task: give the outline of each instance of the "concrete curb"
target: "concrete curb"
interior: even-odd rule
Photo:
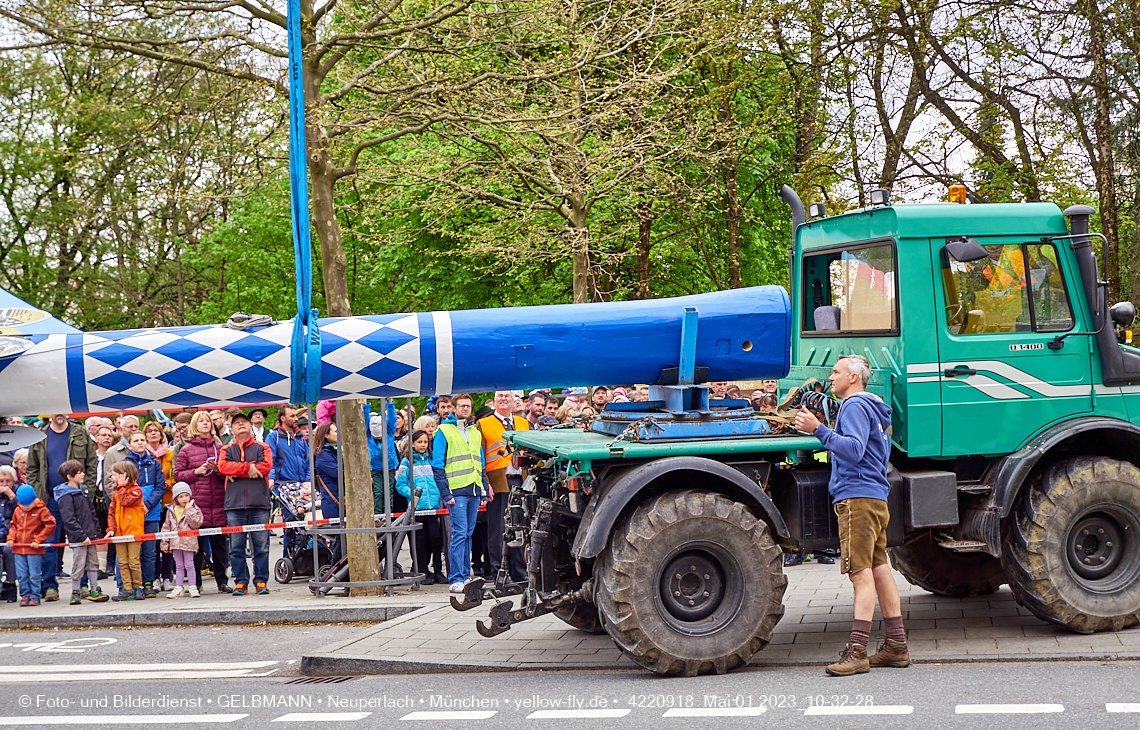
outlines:
[[[0,618],[0,629],[43,628],[125,627],[136,626],[193,626],[218,624],[231,625],[306,623],[371,622],[386,622],[421,610],[419,606],[396,605],[353,607],[232,609],[174,610],[132,613],[40,616],[23,617],[17,616]]]
[[[463,661],[445,662],[400,657],[364,656],[331,653],[333,646],[302,656],[299,673],[306,676],[342,676],[481,672],[603,670],[642,671],[627,660],[620,664],[609,662],[601,664],[578,663],[500,662]],[[913,664],[1045,662],[1054,661],[1140,661],[1140,652],[1075,654],[1051,653],[1012,655],[929,655],[912,658]],[[762,652],[746,668],[751,669],[821,667],[832,659],[828,657],[763,660]]]

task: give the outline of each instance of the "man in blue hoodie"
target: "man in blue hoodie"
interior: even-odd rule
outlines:
[[[890,517],[887,504],[889,485],[887,478],[890,444],[891,407],[865,389],[872,373],[868,362],[863,356],[847,355],[838,360],[829,377],[833,394],[843,401],[832,430],[804,408],[795,416],[796,429],[815,435],[831,454],[831,473],[829,489],[838,519],[840,536],[841,572],[848,574],[854,589],[854,620],[849,642],[840,655],[840,661],[825,668],[829,675],[842,676],[868,672],[871,667],[907,667],[910,663],[898,591],[886,554],[886,529]],[[866,651],[877,595],[887,636],[876,654],[868,659]]]

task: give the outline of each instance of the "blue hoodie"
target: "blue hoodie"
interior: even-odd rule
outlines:
[[[138,471],[137,483],[142,488],[144,499],[145,512],[144,522],[156,522],[160,520],[161,502],[167,488],[165,477],[160,464],[148,451],[141,455],[128,451],[126,458],[134,463]]]
[[[834,429],[822,425],[813,433],[831,453],[831,474],[829,490],[834,502],[855,498],[871,498],[887,501],[889,489],[887,474],[891,446],[888,430],[891,423],[891,408],[877,396],[861,391],[844,399]]]
[[[310,481],[308,442],[298,434],[290,434],[280,427],[269,432],[263,442],[270,448],[272,455],[272,465],[267,478],[274,481],[303,482]]]
[[[386,413],[383,417],[376,413],[374,418],[371,409],[371,404],[365,403],[363,407],[365,420],[367,427],[367,440],[370,456],[370,468],[374,471],[383,471],[383,457],[382,444],[387,445],[389,470],[396,470],[399,462],[395,446],[395,436],[397,425],[397,414],[393,399],[388,399]]]

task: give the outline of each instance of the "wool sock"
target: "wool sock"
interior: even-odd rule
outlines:
[[[901,642],[906,642],[906,635],[903,626],[903,618],[901,615],[896,617],[884,617],[884,624],[886,637]]]
[[[869,641],[871,626],[871,621],[867,620],[853,620],[852,628],[849,641],[853,644],[858,644],[866,647]]]

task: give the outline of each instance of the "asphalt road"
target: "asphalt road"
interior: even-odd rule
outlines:
[[[388,725],[492,729],[510,727],[611,729],[652,727],[751,728],[762,726],[804,728],[928,727],[933,728],[1133,728],[1140,725],[1140,662],[1069,662],[920,665],[904,670],[885,669],[850,678],[827,678],[820,669],[744,670],[720,677],[665,679],[637,671],[603,672],[537,672],[382,676],[353,678],[304,678],[296,673],[300,652],[340,640],[358,626],[218,627],[0,633],[0,726],[118,725],[132,727],[167,725],[259,728],[270,722],[341,730]]]

